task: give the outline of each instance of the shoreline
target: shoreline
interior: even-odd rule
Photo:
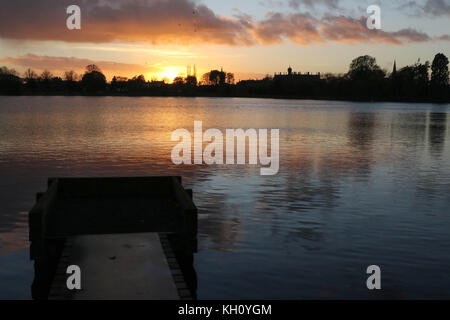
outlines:
[[[260,99],[287,100],[295,100],[330,101],[350,102],[354,103],[356,102],[369,103],[411,103],[420,104],[426,103],[440,105],[445,105],[450,104],[450,101],[441,101],[425,100],[421,101],[413,100],[354,100],[341,98],[315,97],[282,96],[274,95],[156,95],[110,94],[30,94],[10,95],[0,94],[0,97],[19,97],[23,96],[49,97],[132,97],[139,98],[144,97],[167,98],[237,98]]]

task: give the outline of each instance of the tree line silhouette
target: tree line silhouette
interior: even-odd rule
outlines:
[[[443,103],[450,102],[450,95],[448,59],[443,53],[437,53],[431,64],[427,61],[423,63],[418,60],[415,64],[406,66],[397,70],[395,61],[392,73],[382,69],[377,65],[375,58],[367,55],[357,57],[351,62],[348,72],[342,75],[326,74],[319,77],[274,77],[268,76],[260,80],[245,80],[235,83],[234,74],[220,70],[213,70],[203,75],[199,82],[195,76],[177,77],[170,84],[163,81],[146,81],[143,75],[136,76],[130,79],[115,75],[110,83],[97,65],[87,65],[84,75],[79,75],[72,71],[66,71],[63,77],[54,76],[50,71],[44,70],[40,75],[28,68],[22,77],[14,70],[4,67],[0,67],[0,94],[5,95],[108,95],[153,96],[219,96],[324,99],[368,101],[438,102]]]

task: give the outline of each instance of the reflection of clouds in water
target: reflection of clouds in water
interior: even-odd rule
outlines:
[[[450,173],[448,117],[446,111],[432,112],[428,105],[412,106],[405,104],[360,104],[340,102],[246,99],[132,98],[40,97],[0,98],[15,101],[10,107],[6,102],[0,106],[0,202],[6,205],[2,207],[0,229],[0,254],[27,247],[26,215],[16,213],[30,208],[36,192],[43,190],[48,176],[101,176],[182,175],[184,187],[193,189],[194,201],[199,210],[199,253],[196,257],[196,266],[200,279],[199,296],[220,298],[269,291],[278,297],[362,296],[357,287],[351,294],[343,291],[343,278],[355,287],[354,269],[369,261],[366,254],[370,251],[374,258],[390,264],[396,277],[391,283],[400,287],[410,282],[400,266],[411,266],[411,261],[427,261],[422,266],[415,266],[425,275],[420,287],[434,288],[441,286],[431,277],[448,264],[448,221],[442,218],[450,200]],[[174,166],[169,156],[175,143],[170,140],[172,130],[185,127],[192,133],[194,120],[202,120],[204,129],[217,128],[223,132],[227,128],[280,128],[280,171],[276,176],[265,177],[259,176],[259,166],[197,165]],[[332,264],[339,265],[339,272],[327,269]],[[214,294],[226,289],[229,295]],[[217,283],[223,279],[224,285],[219,290]],[[251,279],[242,279],[242,274],[250,275]],[[414,289],[417,297],[422,289]],[[326,288],[317,283],[328,283]]]

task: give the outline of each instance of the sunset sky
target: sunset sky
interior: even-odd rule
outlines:
[[[146,79],[156,78],[161,79],[186,74],[187,65],[196,65],[199,75],[212,69],[221,69],[235,73],[236,79],[259,78],[265,75],[286,70],[290,64],[295,71],[344,73],[348,70],[348,65],[354,57],[367,54],[374,56],[381,67],[390,71],[395,58],[399,67],[415,63],[418,58],[431,61],[436,53],[450,54],[450,0],[357,0],[198,0],[137,0],[133,1],[117,0],[0,0],[0,63],[21,72],[30,67],[39,73],[48,68],[57,76],[70,69],[82,74],[85,65],[93,63],[99,65],[109,80],[115,75],[130,77],[144,73]],[[66,8],[73,3],[81,7],[81,30],[68,30],[66,26]],[[381,7],[381,30],[370,30],[366,27],[367,7],[374,3]]]

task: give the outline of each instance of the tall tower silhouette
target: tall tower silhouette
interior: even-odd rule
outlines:
[[[191,67],[189,64],[187,67],[187,77],[191,76]]]

